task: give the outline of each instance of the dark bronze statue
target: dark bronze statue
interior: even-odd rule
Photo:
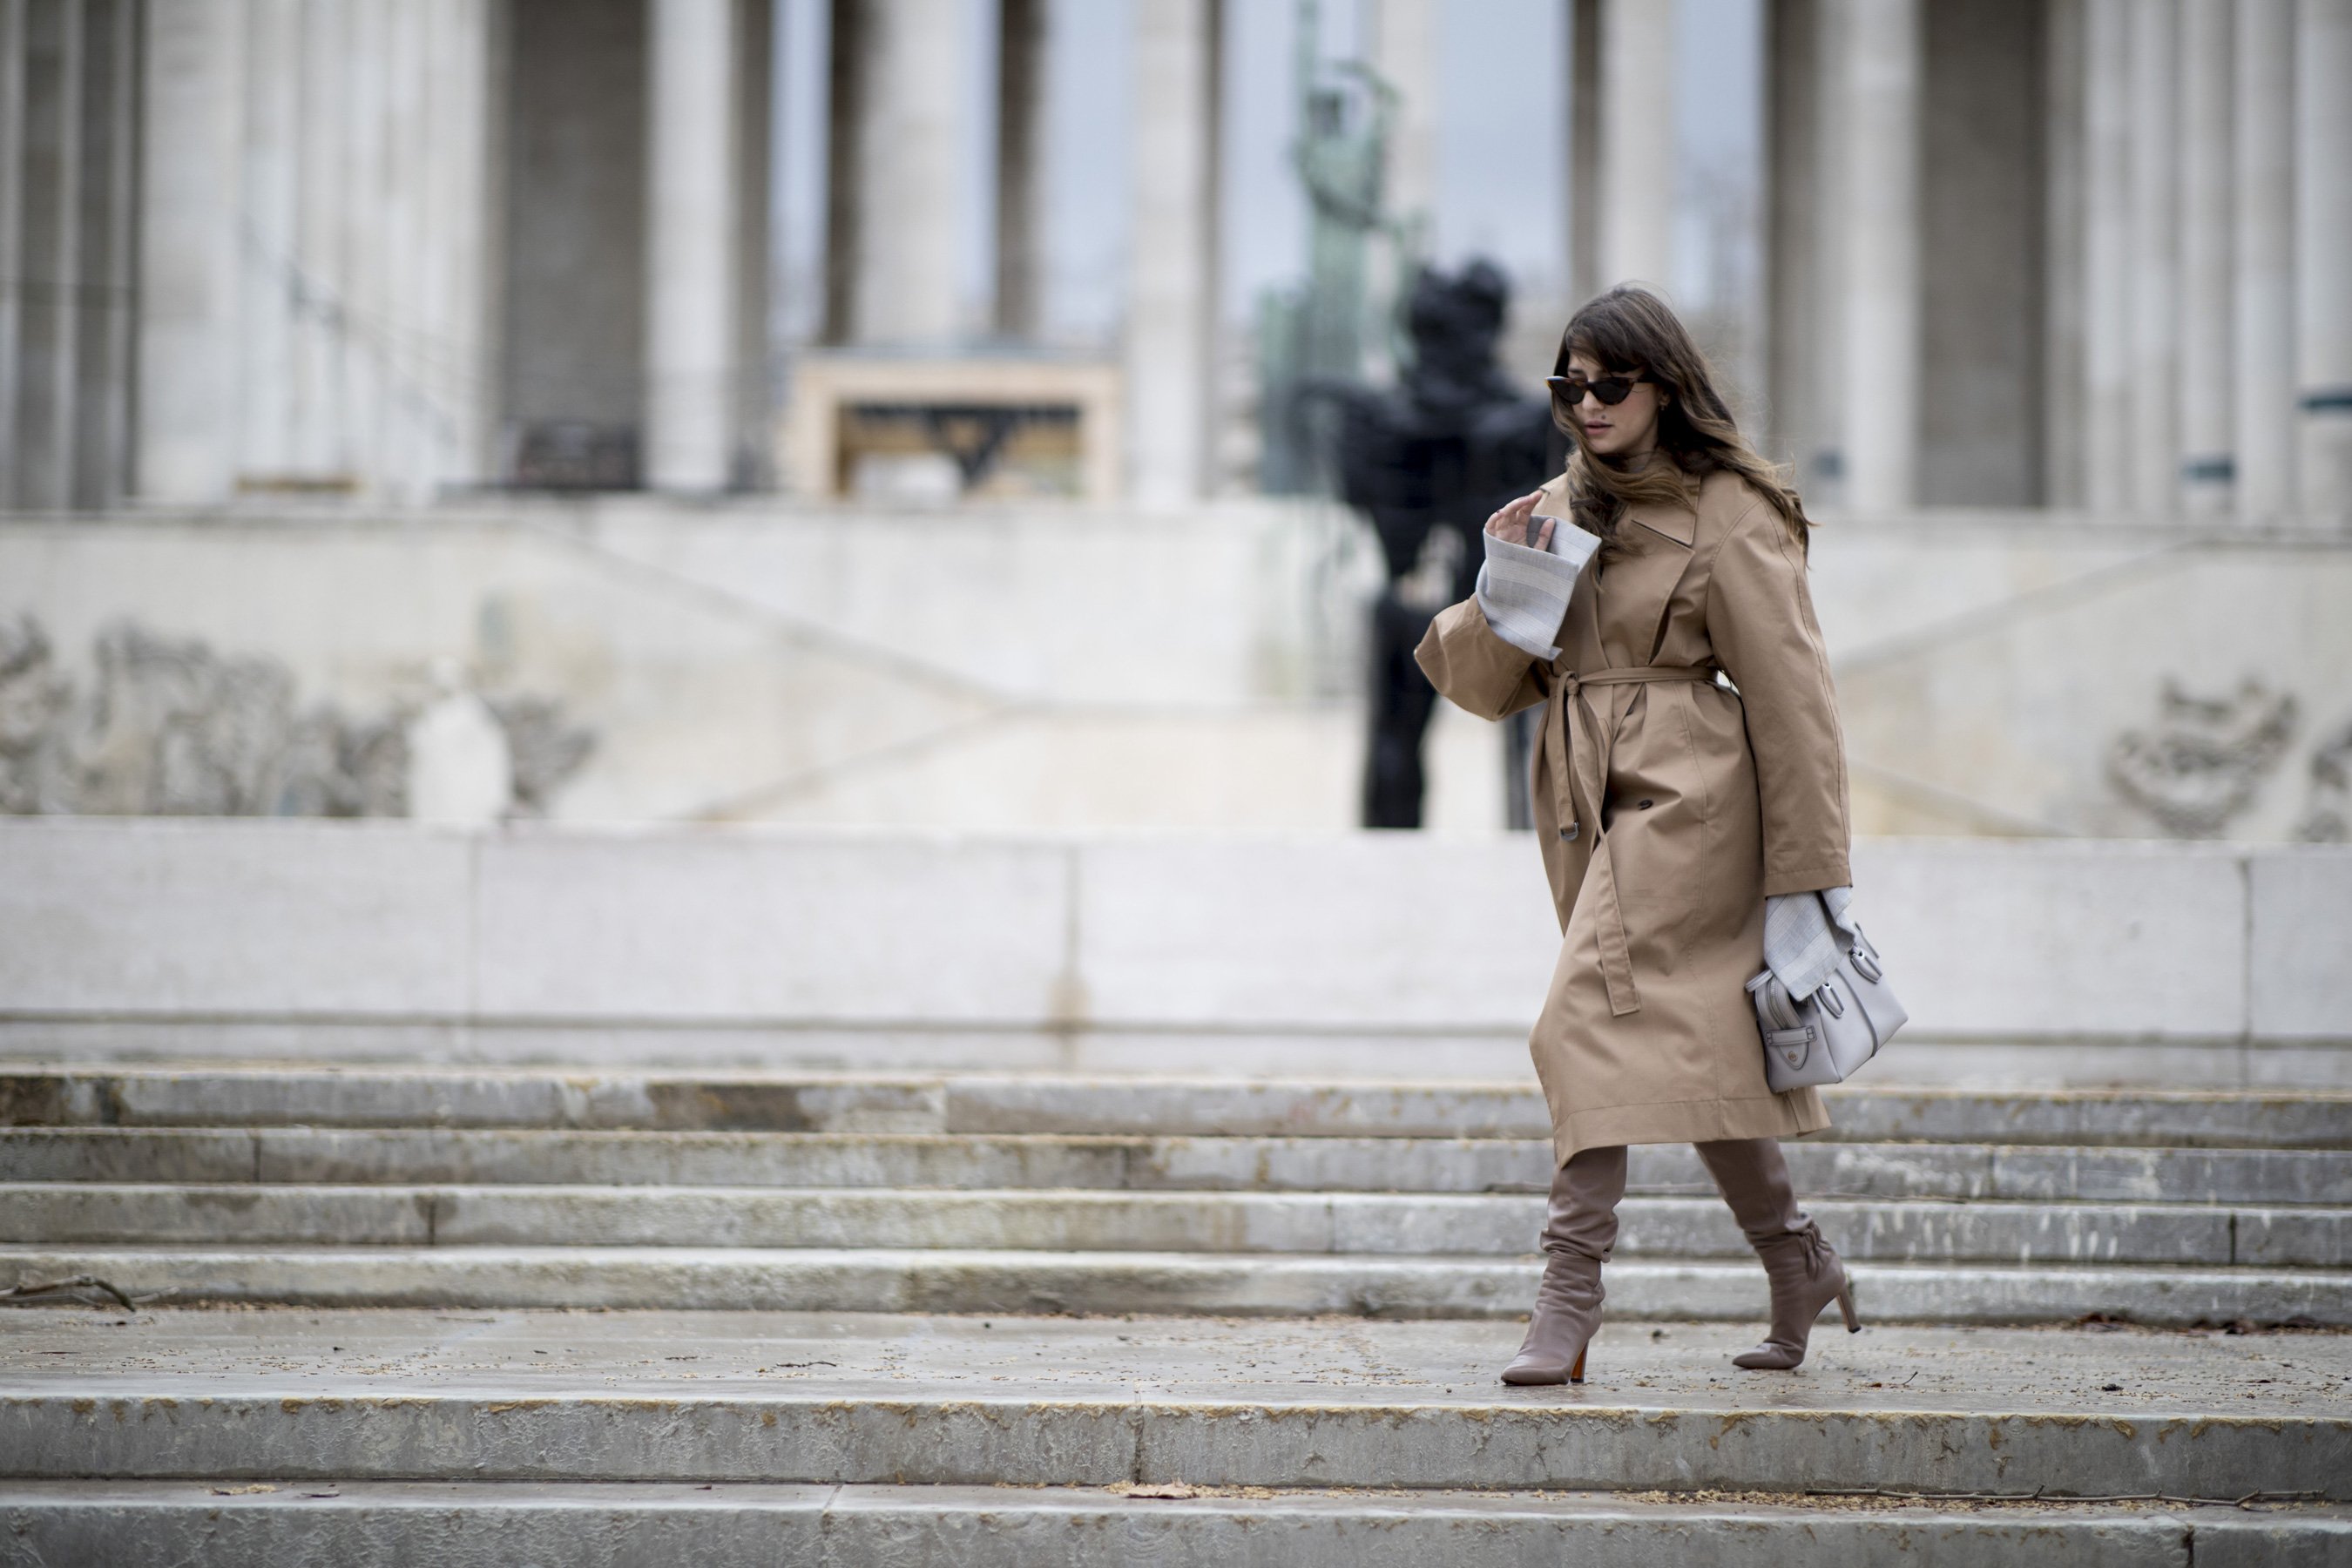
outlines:
[[[1393,390],[1379,391],[1326,381],[1307,384],[1301,395],[1337,405],[1336,427],[1330,437],[1342,498],[1369,517],[1380,537],[1388,584],[1371,609],[1369,695],[1370,723],[1361,816],[1366,827],[1421,826],[1424,784],[1421,752],[1436,695],[1412,657],[1434,611],[1472,594],[1482,555],[1479,533],[1490,512],[1558,472],[1566,453],[1545,403],[1521,395],[1496,363],[1496,347],[1507,314],[1509,284],[1498,268],[1475,260],[1453,276],[1424,268],[1414,281],[1406,311],[1413,357]]]

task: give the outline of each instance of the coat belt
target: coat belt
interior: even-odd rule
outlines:
[[[1572,841],[1580,830],[1582,814],[1594,816],[1592,854],[1595,867],[1590,892],[1599,901],[1595,913],[1602,971],[1613,1016],[1637,1012],[1642,1005],[1632,969],[1612,857],[1601,816],[1617,726],[1630,706],[1607,700],[1608,723],[1601,724],[1588,689],[1680,681],[1714,684],[1717,673],[1713,668],[1643,666],[1559,675],[1546,728],[1546,744],[1560,805],[1557,815],[1569,820],[1561,837]],[[1566,710],[1571,702],[1578,709],[1578,720],[1571,727]]]

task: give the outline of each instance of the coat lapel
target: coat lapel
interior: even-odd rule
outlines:
[[[1597,602],[1600,640],[1610,668],[1653,663],[1671,599],[1691,561],[1696,515],[1685,509],[1642,508],[1629,513],[1623,535],[1628,550],[1605,566]]]

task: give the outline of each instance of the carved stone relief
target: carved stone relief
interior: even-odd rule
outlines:
[[[2249,679],[2233,696],[2213,699],[2190,696],[2177,680],[2168,679],[2161,690],[2158,722],[2149,730],[2125,731],[2109,750],[2108,773],[2120,794],[2153,816],[2168,834],[2185,838],[2218,838],[2231,818],[2249,805],[2261,781],[2279,765],[2297,721],[2295,699]]]
[[[172,640],[126,622],[110,625],[94,639],[94,683],[84,692],[57,664],[50,640],[36,618],[0,623],[0,811],[14,814],[370,816],[407,816],[409,708],[396,704],[377,715],[354,717],[331,702],[298,709],[294,678],[284,663],[265,656],[223,657],[201,640]],[[484,699],[506,733],[511,761],[513,816],[544,816],[556,791],[583,764],[595,744],[592,732],[565,725],[559,702],[528,694]]]
[[[2315,749],[2309,762],[2309,793],[2305,811],[2295,826],[2294,837],[2303,842],[2338,843],[2352,841],[2352,723],[2347,723]]]

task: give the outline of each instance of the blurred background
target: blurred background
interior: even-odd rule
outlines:
[[[1349,499],[1313,387],[1386,396],[1419,363],[1401,310],[1417,278],[1486,263],[1507,282],[1496,397],[1533,396],[1575,302],[1628,279],[1660,289],[1698,331],[1759,444],[1792,468],[1816,521],[1812,583],[1844,705],[1860,829],[1884,835],[2343,840],[2352,791],[2352,0],[0,0],[0,810],[25,813],[1034,827],[1346,828],[1365,822],[1370,605],[1444,603],[1485,507],[1432,505],[1400,559]],[[1512,820],[1509,736],[1442,707],[1430,721],[1412,822],[1474,832]]]

